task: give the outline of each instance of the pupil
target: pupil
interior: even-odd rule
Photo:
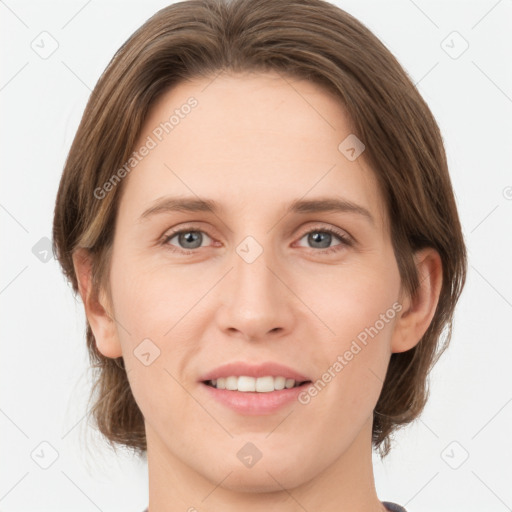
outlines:
[[[320,248],[325,248],[329,247],[330,243],[330,236],[332,236],[328,233],[315,232],[309,236],[313,243],[323,242],[322,241],[322,237],[324,243],[327,239],[327,242]]]
[[[180,234],[180,244],[181,242],[188,243],[193,243],[195,238],[195,240],[196,244],[192,247],[188,246],[185,248],[196,248],[200,247],[201,243],[201,239],[198,232],[192,231],[193,232],[188,232]],[[199,240],[199,243],[196,242]]]

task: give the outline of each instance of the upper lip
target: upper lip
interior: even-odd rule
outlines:
[[[269,376],[281,376],[289,379],[293,379],[297,382],[301,382],[311,380],[299,372],[291,368],[276,362],[264,362],[257,364],[253,364],[241,362],[233,362],[222,365],[204,374],[199,381],[205,381],[232,376],[249,376],[255,378]]]

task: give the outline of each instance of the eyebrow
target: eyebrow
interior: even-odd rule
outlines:
[[[305,200],[295,200],[291,202],[286,211],[286,214],[291,213],[305,214],[327,212],[344,212],[357,214],[363,217],[373,225],[375,225],[375,220],[369,210],[364,207],[353,202],[342,198],[326,197],[320,197],[315,199]],[[209,212],[215,214],[223,211],[222,207],[214,201],[209,199],[201,199],[193,197],[164,197],[155,201],[155,203],[143,212],[139,219],[141,221],[158,214],[173,212]]]

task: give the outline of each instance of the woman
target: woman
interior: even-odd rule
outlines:
[[[166,7],[149,19],[117,52],[94,89],[71,148],[59,187],[54,220],[54,248],[66,276],[83,299],[87,320],[87,345],[98,374],[91,398],[96,425],[113,446],[124,445],[147,457],[149,476],[149,512],[186,511],[406,510],[377,498],[372,467],[372,446],[384,457],[390,451],[390,434],[419,416],[426,402],[426,375],[449,341],[453,312],[465,282],[466,252],[440,133],[431,112],[398,62],[372,33],[346,12],[321,0],[191,0]],[[437,344],[447,328],[444,346]]]

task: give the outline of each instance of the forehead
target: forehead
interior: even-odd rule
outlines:
[[[335,95],[311,82],[271,73],[247,74],[224,74],[180,83],[164,93],[152,107],[146,119],[135,147],[136,151],[145,145],[151,148],[128,176],[123,201],[129,201],[133,212],[140,212],[156,199],[167,194],[209,198],[239,214],[241,209],[256,208],[262,216],[272,206],[316,196],[339,196],[370,209],[376,218],[384,222],[384,209],[374,174],[361,157],[351,162],[339,149],[340,143],[352,134],[351,122],[342,103]]]

